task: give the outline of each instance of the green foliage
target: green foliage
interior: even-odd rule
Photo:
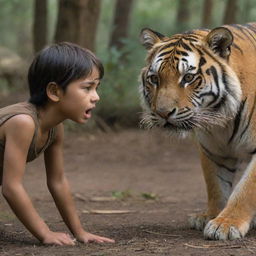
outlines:
[[[131,33],[138,41],[138,36],[142,28],[147,27],[160,32],[170,34],[174,32],[175,26],[176,14],[177,0],[162,0],[160,1],[135,1],[134,9],[132,15]]]
[[[99,92],[101,99],[97,108],[97,113],[106,120],[109,124],[120,123],[124,123],[127,118],[131,121],[138,119],[139,104],[138,87],[138,76],[141,68],[140,61],[141,59],[136,58],[135,54],[137,53],[137,43],[126,39],[124,48],[120,51],[114,48],[112,48],[101,57],[105,68],[105,76],[100,87]]]
[[[27,54],[31,53],[32,41],[31,29],[32,23],[33,0],[0,0],[0,14],[1,18],[0,27],[1,34],[0,41],[0,45],[7,47],[11,49],[24,56]]]

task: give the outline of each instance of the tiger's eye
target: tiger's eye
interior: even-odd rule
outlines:
[[[149,78],[150,83],[152,83],[154,85],[158,85],[158,76],[154,75],[151,75]]]
[[[194,74],[188,73],[189,74],[185,74],[185,76],[183,78],[184,82],[191,82],[193,80],[194,76]]]

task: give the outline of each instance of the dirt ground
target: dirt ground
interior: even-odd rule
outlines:
[[[235,255],[256,255],[256,232],[252,230],[244,240],[226,242],[220,241],[207,241],[203,239],[202,232],[189,229],[187,222],[188,215],[203,210],[206,204],[206,198],[205,187],[196,150],[190,141],[175,142],[159,131],[149,132],[135,129],[115,132],[94,134],[86,132],[82,133],[66,133],[65,151],[66,173],[70,181],[73,193],[82,222],[88,231],[116,239],[116,244],[83,244],[79,243],[75,246],[45,246],[40,244],[19,222],[11,212],[4,198],[0,195],[0,255],[16,256],[20,255],[33,256],[58,256],[62,255],[95,256],[113,256],[184,255]],[[40,214],[53,230],[68,232],[57,211],[45,184],[45,176],[42,157],[28,165],[25,177],[25,186]],[[114,213],[114,210],[123,210],[123,213]],[[103,209],[109,211],[104,213]]]

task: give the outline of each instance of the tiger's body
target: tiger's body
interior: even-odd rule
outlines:
[[[250,23],[243,25],[228,25],[211,30],[196,30],[182,34],[177,34],[171,37],[167,37],[149,29],[142,30],[141,35],[142,44],[148,49],[147,65],[142,69],[140,88],[144,111],[143,123],[150,128],[156,126],[170,130],[175,135],[194,134],[199,148],[201,163],[207,187],[208,199],[208,209],[204,213],[190,217],[190,223],[192,227],[200,230],[204,229],[204,238],[220,240],[242,238],[247,233],[256,213],[256,23]],[[239,183],[234,186],[234,175],[244,161],[249,162]]]

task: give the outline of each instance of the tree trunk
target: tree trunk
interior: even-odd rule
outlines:
[[[40,50],[46,45],[47,41],[47,0],[35,0],[34,3],[34,14],[33,33],[33,41],[34,51],[36,52]]]
[[[202,19],[202,27],[210,28],[209,27],[211,26],[212,18],[213,1],[214,0],[204,0],[203,12]]]
[[[188,23],[190,18],[189,3],[191,1],[187,0],[179,0],[178,3],[177,17],[176,20],[177,28],[181,31],[187,30],[188,26]]]
[[[241,23],[245,23],[251,21],[251,20],[250,16],[251,17],[250,13],[251,15],[251,11],[253,8],[253,3],[249,0],[244,0],[243,3],[243,12],[242,19],[239,20],[239,24],[241,21]]]
[[[238,7],[237,4],[237,0],[227,0],[225,11],[223,19],[223,23],[226,24],[232,24],[237,22],[237,19],[236,19]]]
[[[55,42],[67,41],[75,43],[94,51],[95,47],[96,36],[97,28],[100,12],[100,0],[59,0],[59,10],[58,15],[57,26],[55,36]]]
[[[117,47],[115,48],[120,49],[124,46],[123,45],[122,39],[127,38],[129,29],[131,12],[132,10],[133,0],[117,0],[115,7],[115,11],[113,23],[113,29],[111,35],[109,46],[110,47]]]

